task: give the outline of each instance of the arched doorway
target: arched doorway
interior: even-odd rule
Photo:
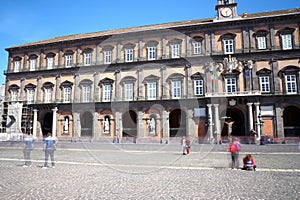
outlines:
[[[245,119],[243,114],[242,111],[236,108],[229,108],[225,111],[227,112],[222,113],[221,117],[222,127],[221,137],[227,139],[230,133],[229,132],[230,130],[232,136],[236,136],[238,137],[245,136]],[[230,129],[230,124],[231,126],[231,131]]]
[[[81,136],[84,137],[92,137],[93,127],[93,117],[91,113],[89,112],[84,112],[84,113],[80,115],[81,129]]]
[[[47,113],[46,113],[44,117],[43,124],[42,133],[43,131],[43,136],[46,136],[48,132],[49,133],[52,133],[53,116],[53,113],[49,113],[51,112]]]
[[[170,137],[179,137],[186,136],[186,116],[185,112],[180,109],[176,109],[172,111],[169,116],[170,133]]]
[[[287,137],[299,137],[300,135],[300,119],[299,121],[300,115],[300,109],[294,106],[290,106],[285,108],[283,113],[284,125],[284,136]]]
[[[126,112],[122,115],[123,133],[123,137],[137,137],[137,116],[135,112],[131,110],[130,110]]]

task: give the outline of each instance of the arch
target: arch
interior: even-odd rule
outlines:
[[[231,131],[231,135],[241,137],[239,136],[244,136],[246,135],[245,126],[245,117],[243,113],[240,109],[236,108],[228,108],[226,111],[222,112],[221,117],[222,115],[222,122],[223,126],[221,134],[221,136],[223,139],[227,139],[230,134],[229,132]],[[232,127],[231,130],[229,130],[230,125],[231,123]]]
[[[186,114],[183,110],[179,109],[174,109],[169,115],[169,121],[170,133],[169,131],[170,137],[179,137],[186,136]]]
[[[80,115],[81,131],[81,137],[92,137],[93,129],[93,115],[89,112],[85,112]]]
[[[300,119],[299,121],[300,115],[300,110],[298,107],[294,106],[289,106],[285,108],[283,112],[284,128],[284,136],[287,137],[299,137],[300,135]]]
[[[123,133],[122,134],[123,136],[124,137],[137,137],[137,114],[132,110],[130,110],[126,112],[122,115]]]

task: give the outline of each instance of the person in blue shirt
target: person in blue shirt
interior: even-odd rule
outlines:
[[[30,154],[31,156],[31,152],[33,149],[33,144],[34,140],[32,136],[33,135],[25,134],[24,135],[24,141],[23,139],[24,145],[24,149],[23,149],[25,164],[24,163],[23,167],[31,167],[32,165],[31,159]]]
[[[57,142],[56,143],[56,138],[51,136],[51,133],[48,133],[46,138],[44,140],[44,144],[45,158],[45,162],[43,168],[48,168],[48,160],[50,155],[52,166],[52,168],[55,168],[54,155],[54,151],[56,150],[56,146]]]

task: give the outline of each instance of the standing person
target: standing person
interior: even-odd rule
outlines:
[[[190,141],[188,138],[186,141],[186,150],[188,156],[190,153]]]
[[[182,137],[181,142],[182,150],[182,154],[185,155],[186,155],[186,141],[185,137]]]
[[[52,164],[52,168],[55,168],[54,157],[54,152],[56,149],[56,139],[55,137],[51,137],[51,133],[48,133],[47,136],[48,137],[44,139],[44,144],[45,158],[45,162],[43,168],[47,168],[48,166],[48,160],[49,156],[50,156]]]
[[[237,151],[236,152],[236,165],[238,169],[239,166],[239,154],[241,147],[241,145],[238,138],[234,138],[234,143],[236,147]]]
[[[232,138],[232,140],[229,145],[229,151],[231,154],[231,167],[232,169],[237,168],[238,170],[238,156],[237,158],[238,154],[237,145],[236,145],[234,140]]]
[[[31,154],[32,149],[33,151],[33,144],[34,140],[32,136],[33,135],[28,134],[24,134],[24,149],[23,149],[25,164],[24,163],[23,167],[31,167],[32,165],[30,156]]]

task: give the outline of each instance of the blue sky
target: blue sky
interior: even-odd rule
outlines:
[[[51,38],[60,36],[101,31],[122,28],[188,20],[208,18],[216,17],[215,7],[217,0],[153,0],[149,1],[133,0],[124,1],[120,0],[88,0],[84,1],[74,0],[53,0],[49,1],[33,0],[0,0],[0,84],[5,82],[5,77],[2,72],[7,69],[7,65],[8,55],[5,48],[22,44]],[[300,0],[235,0],[238,5],[238,13],[241,14],[245,11],[251,13],[296,8],[300,8]]]

